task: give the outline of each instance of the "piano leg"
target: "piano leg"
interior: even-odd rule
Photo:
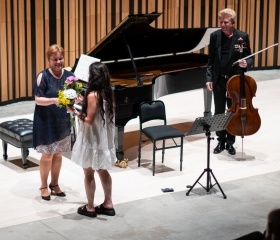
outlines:
[[[212,98],[212,91],[207,90],[207,88],[205,87],[203,88],[204,96],[204,105],[205,109],[204,113],[204,117],[211,116],[212,114],[211,110]]]
[[[118,160],[123,160],[124,158],[123,143],[124,145],[124,127],[122,126],[116,126],[115,144],[116,148],[116,156]]]

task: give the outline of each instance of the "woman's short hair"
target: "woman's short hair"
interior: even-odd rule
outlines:
[[[56,44],[54,44],[50,46],[49,47],[46,52],[46,55],[47,59],[51,59],[49,58],[51,57],[53,53],[58,52],[60,52],[64,57],[64,51],[63,47],[60,46]]]

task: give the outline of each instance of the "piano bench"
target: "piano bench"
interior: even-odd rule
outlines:
[[[18,148],[21,148],[22,162],[24,170],[28,167],[26,158],[29,154],[29,152],[28,148],[31,148],[33,145],[33,121],[32,121],[28,119],[19,119],[17,120],[11,121],[7,121],[0,123],[0,138],[2,141],[3,150],[3,154],[4,160],[8,160],[7,149],[7,145],[8,143]]]

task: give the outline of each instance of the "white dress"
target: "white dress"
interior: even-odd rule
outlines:
[[[71,160],[83,168],[87,168],[92,167],[94,170],[103,169],[111,170],[116,161],[116,151],[114,142],[115,132],[115,125],[109,123],[108,110],[106,101],[104,101],[105,116],[105,125],[103,125],[103,121],[100,114],[96,114],[94,122],[92,126],[83,122],[84,121],[79,120],[79,127],[77,137],[72,151]]]

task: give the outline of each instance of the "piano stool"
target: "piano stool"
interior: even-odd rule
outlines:
[[[11,121],[7,121],[0,123],[0,138],[2,141],[3,152],[3,156],[4,160],[8,160],[7,149],[7,145],[8,143],[18,148],[21,148],[22,161],[23,167],[25,170],[28,166],[26,157],[30,154],[28,148],[31,148],[33,145],[33,121],[28,119],[16,119],[18,120]]]

